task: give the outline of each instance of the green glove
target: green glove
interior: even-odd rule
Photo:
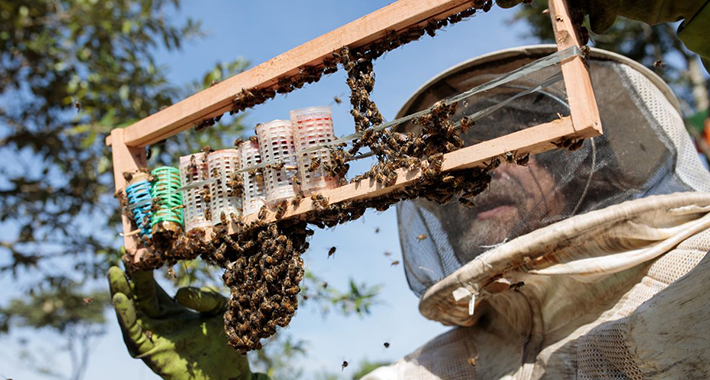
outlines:
[[[164,379],[235,380],[244,380],[269,379],[264,375],[251,373],[246,356],[239,354],[229,346],[223,328],[223,314],[227,300],[214,290],[207,288],[179,288],[174,301],[155,281],[152,272],[138,272],[133,275],[133,282],[129,282],[123,271],[116,267],[111,267],[108,274],[113,303],[128,351],[132,357],[142,359],[153,371]]]

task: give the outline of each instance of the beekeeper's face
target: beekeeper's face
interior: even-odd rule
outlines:
[[[466,207],[457,202],[438,208],[439,219],[459,260],[463,262],[467,262],[497,244],[503,243],[508,236],[515,232],[518,235],[529,232],[541,227],[532,224],[544,218],[529,218],[532,211],[538,209],[544,210],[546,218],[561,214],[565,201],[561,194],[554,192],[555,183],[551,174],[532,157],[527,167],[514,164],[502,163],[492,174],[492,179],[487,190],[473,198],[474,207]],[[512,231],[518,228],[522,231]]]

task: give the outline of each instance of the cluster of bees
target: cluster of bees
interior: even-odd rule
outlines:
[[[428,113],[412,121],[423,129],[421,133],[403,133],[375,128],[383,123],[383,117],[370,97],[375,81],[372,61],[388,51],[420,38],[425,33],[433,36],[438,29],[471,16],[479,9],[489,10],[492,1],[473,1],[473,7],[444,19],[398,32],[390,32],[384,38],[359,49],[343,48],[324,59],[322,65],[302,68],[294,77],[280,79],[274,88],[244,90],[235,98],[231,113],[240,112],[263,102],[279,93],[286,93],[318,80],[323,75],[335,72],[340,64],[346,71],[355,128],[361,135],[347,151],[345,143],[329,147],[331,159],[327,164],[314,159],[309,169],[314,170],[320,165],[335,178],[344,178],[349,168],[349,163],[362,147],[368,147],[378,160],[366,173],[353,177],[351,183],[369,179],[388,187],[396,182],[400,169],[422,171],[416,183],[378,197],[330,204],[322,194],[311,194],[313,207],[310,212],[288,220],[280,219],[289,206],[298,207],[305,194],[299,191],[293,199],[280,201],[276,206],[276,222],[265,223],[266,206],[259,212],[257,220],[247,225],[236,215],[221,215],[222,222],[209,230],[198,228],[176,237],[162,249],[149,251],[136,263],[130,255],[123,257],[127,265],[136,269],[146,270],[198,257],[212,264],[225,268],[223,279],[231,294],[224,317],[225,329],[230,345],[241,353],[261,348],[261,340],[275,334],[277,326],[286,327],[298,308],[299,284],[303,277],[303,262],[300,256],[308,249],[307,238],[314,233],[309,224],[319,228],[330,227],[360,218],[369,207],[382,212],[397,202],[422,197],[441,204],[456,200],[467,206],[473,205],[472,198],[487,188],[491,178],[489,172],[501,164],[501,158],[495,158],[480,167],[445,173],[441,172],[444,154],[464,147],[463,134],[475,123],[465,117],[455,124],[453,119],[458,103],[443,101],[435,104]],[[526,166],[528,157],[509,153],[502,160]],[[244,185],[239,176],[234,176],[227,185],[237,194],[241,194]],[[566,148],[577,148],[580,142],[564,141],[560,145]],[[216,122],[212,118],[205,125]]]

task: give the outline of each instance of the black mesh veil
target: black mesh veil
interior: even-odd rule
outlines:
[[[688,191],[710,191],[710,176],[702,166],[686,132],[672,93],[655,74],[617,55],[593,50],[589,64],[605,135],[586,140],[579,150],[572,152],[565,149],[546,152],[531,158],[527,166],[504,163],[495,171],[489,188],[474,199],[474,207],[468,208],[456,202],[441,206],[422,199],[400,203],[397,207],[400,237],[405,271],[411,289],[420,296],[430,286],[487,250],[538,229],[570,217],[649,195]],[[553,45],[508,51],[472,60],[447,71],[422,87],[401,110],[398,117],[428,108],[437,101],[456,94],[555,51]],[[470,144],[512,132],[518,129],[543,123],[569,114],[562,82],[518,98],[478,121],[463,139]],[[534,85],[560,68],[551,67],[532,75],[468,99],[458,105],[456,117],[460,118],[501,102]],[[399,130],[416,131],[416,125],[402,125]]]

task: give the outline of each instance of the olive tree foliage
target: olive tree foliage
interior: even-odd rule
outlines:
[[[105,331],[105,314],[109,301],[104,276],[109,267],[120,263],[122,241],[118,203],[114,198],[110,151],[103,142],[111,129],[129,125],[220,80],[244,70],[249,62],[239,58],[229,62],[219,63],[192,83],[177,86],[166,78],[167,68],[157,65],[155,55],[159,49],[180,50],[187,41],[204,36],[200,23],[190,18],[175,22],[180,0],[16,0],[0,2],[0,163],[0,277],[14,281],[21,289],[0,299],[0,339],[13,339],[13,335],[27,330],[50,331],[67,343],[57,349],[65,349],[71,359],[71,374],[61,373],[36,363],[45,363],[26,338],[18,338],[19,358],[38,371],[52,377],[81,379],[87,363],[91,346]],[[175,165],[177,156],[197,151],[204,145],[225,146],[224,136],[240,134],[242,116],[238,115],[202,131],[182,133],[153,148],[149,166]],[[208,283],[221,284],[219,272],[199,261],[179,263],[173,276],[167,276],[177,286]],[[344,312],[366,313],[377,289],[361,286],[353,297],[350,292],[315,298],[315,302],[358,304],[357,308],[342,307]],[[301,344],[285,337],[274,342],[272,352],[304,353]],[[256,361],[274,363],[268,356],[262,355]],[[357,296],[369,299],[361,309]],[[46,356],[55,356],[55,349],[50,349]]]

